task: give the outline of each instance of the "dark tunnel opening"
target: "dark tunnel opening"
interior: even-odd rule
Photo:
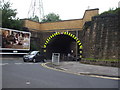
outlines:
[[[60,53],[61,59],[63,59],[66,55],[66,58],[68,54],[73,55],[71,56],[75,56],[76,52],[76,40],[71,37],[70,36],[61,34],[62,35],[58,35],[51,39],[51,40],[48,44],[46,50],[47,50],[46,54],[48,58],[48,59],[52,59],[52,53]]]

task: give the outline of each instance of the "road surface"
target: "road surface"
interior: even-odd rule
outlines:
[[[35,63],[29,62],[25,63],[20,59],[7,59],[7,60],[5,59],[1,65],[2,65],[2,84],[3,88],[118,88],[118,80],[114,80],[99,78],[87,76],[77,75],[67,73],[53,70],[49,69],[46,68],[41,66],[41,62],[37,63]]]

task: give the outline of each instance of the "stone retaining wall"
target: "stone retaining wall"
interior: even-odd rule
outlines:
[[[103,61],[91,60],[87,60],[83,59],[79,62],[86,64],[99,65],[106,66],[119,67],[120,69],[120,62],[118,61]]]
[[[118,18],[119,15],[115,14],[109,14],[107,15],[102,15],[93,17],[91,22],[86,22],[85,26],[84,24],[83,33],[83,57],[86,58],[103,59],[120,59],[120,44],[119,46],[120,40],[119,41],[120,36],[120,32],[119,27],[120,26],[118,22],[119,19]]]

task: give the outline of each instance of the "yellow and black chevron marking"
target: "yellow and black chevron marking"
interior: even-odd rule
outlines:
[[[41,65],[46,68],[51,69],[57,71],[63,72],[76,75],[80,75],[85,76],[84,74],[76,73],[71,72],[66,70],[62,70],[61,68],[61,70],[59,69],[53,68],[46,65],[46,64],[50,63],[49,62],[47,63],[42,63]],[[114,77],[101,76],[95,75],[88,75],[91,77],[101,78],[106,79],[119,80],[120,80],[120,78]]]
[[[57,32],[55,33],[50,36],[49,36],[45,42],[44,47],[44,52],[46,52],[46,48],[48,43],[49,43],[51,39],[58,35],[62,35],[61,34],[70,36],[71,37],[75,40],[76,40],[77,45],[78,43],[79,50],[80,58],[82,58],[82,49],[83,47],[81,41],[74,35],[68,32],[64,32],[60,33],[61,32]]]

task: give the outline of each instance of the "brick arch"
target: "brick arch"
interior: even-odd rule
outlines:
[[[82,58],[82,47],[83,47],[81,42],[75,35],[68,32],[63,32],[59,33],[61,32],[58,32],[54,33],[48,37],[46,41],[45,42],[43,48],[44,46],[44,52],[46,52],[46,48],[48,44],[51,40],[53,38],[58,35],[62,35],[60,34],[65,35],[66,35],[74,39],[78,45],[79,53],[80,56],[78,57]]]

